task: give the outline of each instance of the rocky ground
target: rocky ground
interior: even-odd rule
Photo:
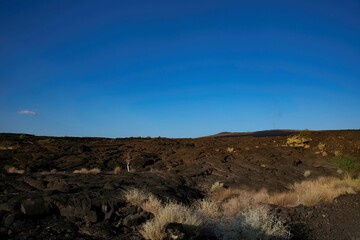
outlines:
[[[305,180],[304,171],[311,171],[309,179],[325,176],[339,176],[339,171],[329,159],[333,156],[352,156],[360,160],[360,130],[351,130],[347,131],[322,131],[306,133],[302,138],[292,138],[298,132],[271,132],[271,134],[249,134],[234,138],[230,134],[194,139],[141,138],[112,139],[98,138],[59,138],[12,134],[0,134],[0,239],[142,239],[138,230],[145,221],[152,218],[152,214],[126,202],[124,198],[124,191],[133,187],[145,189],[165,201],[170,200],[190,205],[196,200],[204,198],[212,184],[218,181],[230,187],[257,190],[265,188],[270,192],[277,192],[288,190],[289,184]],[[338,197],[334,202],[311,207],[300,206],[293,208],[274,207],[273,211],[288,221],[294,239],[360,239],[360,193]],[[72,172],[83,169],[95,169],[92,173],[84,174]],[[114,173],[116,166],[118,171]]]

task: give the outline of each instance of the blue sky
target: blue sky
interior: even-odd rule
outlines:
[[[208,135],[223,131],[249,131],[271,129],[360,129],[360,2],[347,0],[337,1],[199,1],[190,0],[178,1],[74,1],[70,0],[54,1],[13,1],[0,1],[0,132],[30,133],[38,135],[128,137],[133,136],[195,137]]]

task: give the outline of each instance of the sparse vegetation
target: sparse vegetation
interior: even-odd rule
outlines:
[[[131,204],[135,206],[140,206],[149,198],[151,194],[149,194],[149,193],[139,189],[134,188],[125,191],[125,195],[124,196],[126,201]]]
[[[293,189],[288,194],[292,194],[296,196],[297,200],[297,205],[302,204],[308,206],[312,206],[320,203],[321,202],[331,202],[335,198],[341,195],[351,193],[355,193],[356,191],[360,191],[360,179],[353,179],[349,177],[342,179],[331,177],[320,177],[319,179],[304,181],[300,183],[295,183],[291,188]],[[273,203],[276,204],[276,202]]]
[[[235,151],[234,147],[227,147],[226,151],[229,153],[233,153]]]
[[[355,178],[359,172],[347,174],[354,167],[340,156],[350,156],[350,162],[360,163],[358,133],[344,131],[335,136],[330,132],[312,133],[313,141],[301,139],[298,134],[263,138],[248,137],[244,138],[154,139],[127,139],[31,137],[27,140],[20,140],[18,135],[4,134],[0,141],[9,141],[1,152],[2,166],[8,165],[7,170],[2,169],[3,189],[2,202],[18,202],[18,207],[45,209],[44,218],[38,215],[41,228],[51,227],[59,222],[47,222],[47,215],[58,214],[85,231],[70,236],[75,238],[84,236],[112,238],[117,235],[127,239],[143,237],[154,239],[252,239],[288,239],[290,227],[295,239],[310,236],[315,232],[296,230],[300,225],[307,229],[320,224],[326,228],[317,230],[318,237],[331,227],[341,237],[340,228],[353,227],[351,220],[360,217],[352,203],[360,199],[360,180]],[[12,221],[11,216],[16,216],[15,221],[31,221],[32,217],[24,214],[19,215],[15,208],[5,215],[4,221]],[[332,161],[333,155],[338,155],[345,167]],[[65,210],[52,212],[52,206]],[[338,177],[318,177],[322,174],[331,175]],[[328,225],[327,216],[335,220]],[[32,230],[24,228],[30,235]],[[321,155],[325,153],[329,154],[326,158]],[[13,234],[14,239],[19,235]],[[120,191],[125,188],[130,190]]]
[[[360,191],[360,179],[354,179],[349,176],[342,179],[333,177],[321,177],[317,179],[300,182],[289,186],[290,191],[286,192],[269,194],[265,188],[256,192],[237,189],[218,189],[210,194],[211,199],[218,203],[222,203],[225,209],[227,215],[232,215],[234,216],[239,209],[246,209],[250,208],[255,204],[272,204],[287,207],[293,207],[302,204],[306,206],[311,206],[316,205],[322,202],[330,202],[337,197],[344,194],[351,194]]]
[[[306,179],[308,177],[311,175],[311,171],[310,170],[306,170],[303,175]]]
[[[335,156],[341,156],[342,154],[343,153],[339,150],[335,150],[334,153]]]
[[[278,237],[282,239],[289,239],[291,236],[290,232],[287,226],[284,225],[284,221],[270,212],[268,207],[264,205],[257,205],[256,207],[250,208],[242,212],[240,216],[242,215],[244,217],[244,221],[239,223],[242,223],[241,234],[242,239],[269,239],[274,237]],[[234,239],[240,239],[238,237]]]
[[[210,191],[210,192],[214,192],[218,190],[218,189],[222,189],[224,186],[224,184],[217,181],[218,182],[216,182],[211,186]]]
[[[131,204],[135,206],[141,207],[144,211],[150,212],[154,214],[158,213],[162,205],[161,201],[154,195],[143,190],[138,189],[134,188],[135,189],[130,189],[126,191],[124,196],[126,201]]]
[[[294,184],[292,187],[293,191],[288,194],[294,194],[298,201],[296,205],[302,204],[308,206],[312,206],[317,204],[321,202],[331,202],[335,198],[341,195],[348,193],[353,193],[360,190],[360,181],[349,178],[343,179],[334,178],[326,177],[322,177],[315,180],[310,181],[306,181],[299,183]]]
[[[79,170],[74,170],[73,173],[78,174],[97,174],[101,173],[101,170],[98,168],[86,169],[88,168],[82,168]]]
[[[183,224],[185,231],[189,233],[192,233],[202,226],[203,222],[202,217],[190,208],[180,204],[170,202],[163,205],[156,216],[151,220],[145,223],[142,228],[141,233],[144,237],[146,239],[156,240],[160,240],[164,239],[163,231],[162,230],[164,226],[168,223],[179,223]]]
[[[162,207],[162,203],[158,198],[151,194],[148,198],[141,206],[141,207],[144,211],[149,212],[155,215],[157,215],[161,209]]]
[[[48,145],[55,142],[55,140],[51,138],[43,138],[45,139],[41,139],[36,142],[40,145]]]
[[[25,170],[21,169],[17,169],[19,168],[12,166],[6,165],[5,164],[4,169],[7,173],[14,174],[24,174],[25,172]]]
[[[311,131],[309,129],[305,129],[299,132],[299,137],[303,139],[309,139],[311,136]]]
[[[24,140],[28,137],[24,134],[20,134],[22,135],[19,135],[19,138],[20,140]]]
[[[217,203],[210,199],[204,199],[200,201],[199,201],[196,206],[197,210],[201,216],[205,219],[206,222],[210,221],[208,220],[210,219],[218,217],[220,213],[220,209]]]
[[[121,167],[120,166],[116,166],[114,169],[113,173],[115,174],[119,174],[121,171]]]
[[[331,162],[332,162],[340,169],[350,174],[354,174],[359,171],[360,171],[360,163],[355,157],[347,156],[335,156],[331,158]]]
[[[281,219],[270,213],[268,207],[262,204],[250,204],[251,200],[250,195],[236,199],[231,199],[234,201],[248,201],[244,206],[239,208],[236,204],[232,205],[227,202],[216,202],[210,199],[205,199],[190,207],[178,203],[170,202],[163,204],[152,194],[139,189],[130,189],[125,194],[125,199],[130,203],[134,205],[139,206],[145,210],[150,205],[155,206],[155,210],[150,210],[155,216],[154,218],[143,225],[141,232],[145,239],[159,240],[164,238],[163,227],[168,223],[179,223],[183,224],[185,231],[191,235],[198,235],[200,228],[211,228],[214,233],[220,239],[267,239],[271,237],[281,237],[284,239],[290,238],[290,232]]]
[[[7,140],[2,140],[0,143],[0,147],[2,147],[5,151],[5,149],[9,149],[9,147],[12,147],[15,143],[13,141]]]
[[[320,142],[317,146],[317,147],[319,150],[320,151],[324,151],[326,146],[326,144]]]

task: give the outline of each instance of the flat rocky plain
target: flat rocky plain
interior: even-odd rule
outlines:
[[[330,159],[334,156],[351,156],[360,160],[360,130],[355,130],[337,131],[311,131],[309,138],[305,143],[291,144],[288,139],[297,134],[297,131],[274,131],[245,134],[224,133],[208,137],[188,139],[150,138],[121,138],[116,139],[104,138],[44,137],[15,134],[0,134],[0,239],[143,239],[139,231],[145,222],[153,218],[152,214],[126,201],[124,195],[127,190],[137,188],[153,194],[163,201],[173,201],[189,206],[206,197],[212,185],[219,181],[225,188],[259,191],[264,188],[270,193],[287,191],[291,184],[324,176],[340,176],[339,170]],[[271,206],[274,213],[285,220],[290,229],[293,239],[360,239],[360,193],[341,195],[330,203],[322,203],[315,206],[303,206],[289,207]],[[217,239],[214,236],[203,234],[191,239]],[[93,170],[93,173],[73,173],[82,169]],[[303,175],[307,171],[311,172],[309,176]]]

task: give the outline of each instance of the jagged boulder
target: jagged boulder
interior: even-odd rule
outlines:
[[[21,203],[21,211],[24,215],[31,216],[38,216],[46,214],[49,212],[49,204],[41,198],[31,199],[33,198],[28,198]]]

